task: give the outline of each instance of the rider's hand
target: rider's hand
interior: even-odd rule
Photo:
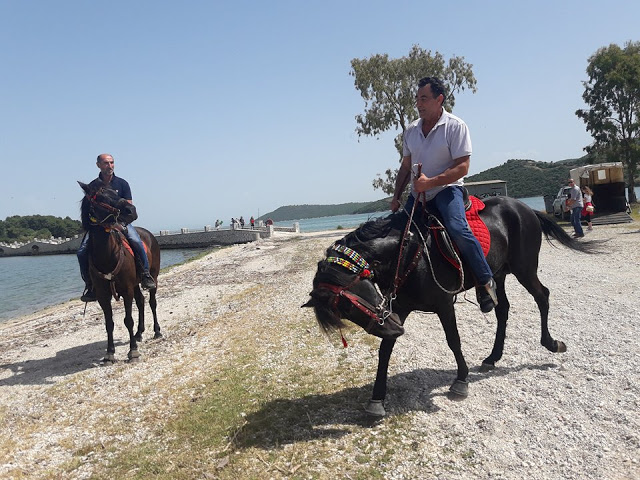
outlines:
[[[414,180],[414,187],[416,191],[416,192],[421,193],[433,187],[429,184],[431,179],[424,174],[421,174],[419,177]]]
[[[391,202],[391,210],[392,212],[396,212],[400,207],[400,201],[394,197]]]

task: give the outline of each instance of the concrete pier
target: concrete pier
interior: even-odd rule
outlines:
[[[299,225],[296,221],[292,227],[270,226],[251,229],[252,228],[222,229],[216,230],[206,225],[203,230],[195,230],[183,228],[178,232],[171,232],[164,229],[159,232],[153,232],[161,249],[202,248],[247,243],[271,237],[275,231],[290,232],[299,232]],[[64,254],[74,254],[78,249],[82,239],[81,234],[72,239],[35,240],[19,246],[0,245],[0,257]]]

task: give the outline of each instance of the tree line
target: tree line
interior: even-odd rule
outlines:
[[[33,215],[28,216],[13,216],[7,217],[4,221],[0,220],[0,241],[8,243],[16,242],[27,242],[37,238],[46,239],[52,237],[56,237],[67,238],[82,233],[83,229],[80,221],[74,220],[69,217],[62,218],[53,216]]]

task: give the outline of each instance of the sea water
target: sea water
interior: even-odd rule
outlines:
[[[84,283],[81,279],[76,255],[44,255],[40,256],[21,256],[0,258],[0,322],[23,315],[33,313],[45,307],[67,301],[74,298],[79,298],[84,288]],[[162,250],[161,255],[161,269],[184,261],[206,250],[204,249],[179,249],[175,250]]]
[[[276,225],[289,226],[295,222],[299,223],[301,232],[313,232],[329,230],[344,229],[350,230],[370,220],[386,216],[392,212],[388,211],[362,214],[331,216],[315,218],[301,219],[287,221],[277,222]],[[530,197],[518,199],[532,208],[538,210],[544,210],[545,208],[543,197]]]

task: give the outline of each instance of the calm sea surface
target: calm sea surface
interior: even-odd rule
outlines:
[[[0,322],[8,319],[35,312],[42,308],[64,302],[74,298],[79,298],[84,288],[84,283],[81,279],[79,272],[77,259],[75,255],[48,255],[33,257],[29,256],[0,258]],[[162,250],[161,255],[161,268],[174,265],[201,253],[205,249],[180,249],[178,250]]]
[[[276,225],[289,226],[294,222],[299,222],[301,232],[312,232],[338,229],[340,227],[347,229],[354,228],[371,219],[379,218],[388,215],[390,211],[382,212],[352,215],[345,215],[304,219],[279,222]],[[531,207],[538,210],[544,210],[544,201],[543,197],[530,197],[518,199]]]
[[[32,313],[42,308],[80,297],[84,286],[79,274],[76,255],[52,255],[50,256],[0,258],[0,321]],[[389,212],[378,212],[369,214],[345,215],[278,222],[278,225],[291,226],[293,222],[299,222],[301,232],[313,232],[337,229],[341,227],[345,229],[352,229],[369,220],[386,216]],[[204,249],[185,249],[183,250],[163,250],[161,257],[161,268],[179,263],[201,253]],[[518,199],[535,210],[544,210],[544,197],[530,197]],[[640,187],[636,187],[636,193],[640,198]]]

